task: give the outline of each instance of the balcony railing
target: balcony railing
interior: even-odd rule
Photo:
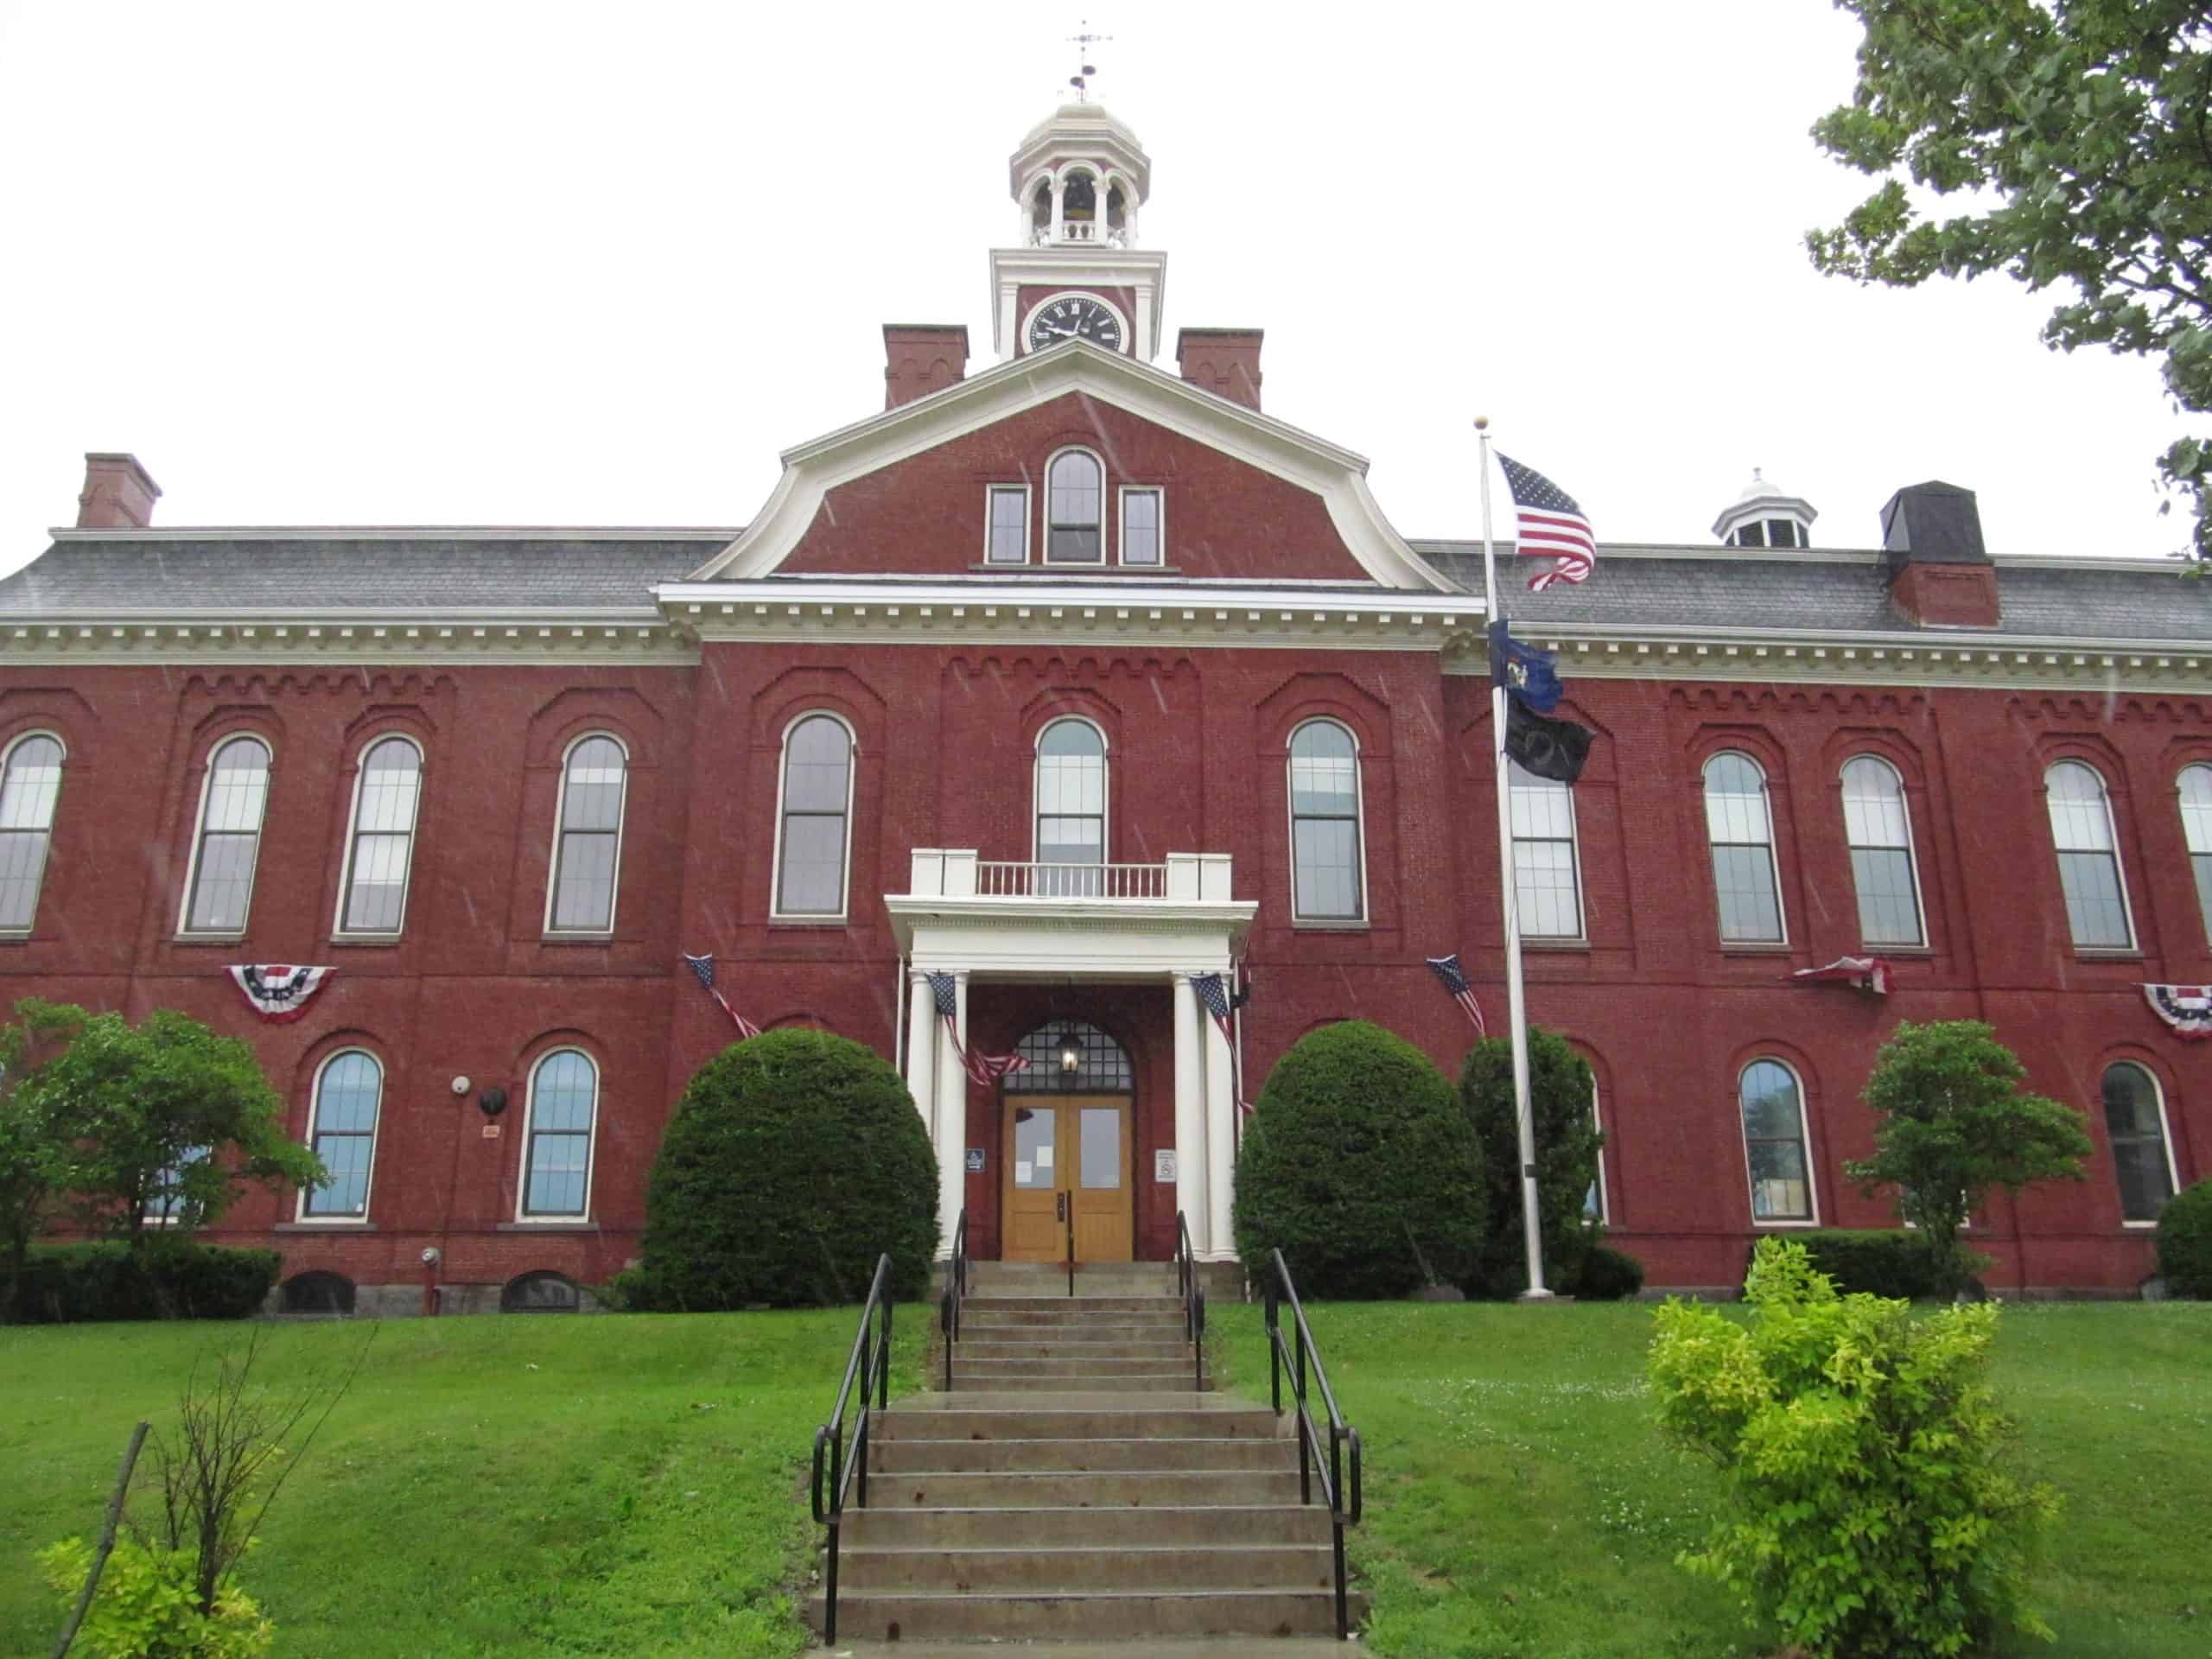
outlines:
[[[1225,903],[1232,899],[1231,859],[1227,854],[1171,854],[1160,863],[1081,863],[981,860],[973,849],[914,849],[909,895],[915,898],[1001,900],[1097,900],[1105,902]]]
[[[1161,899],[1166,896],[1166,864],[1026,862],[979,861],[976,867],[976,894],[987,897]]]

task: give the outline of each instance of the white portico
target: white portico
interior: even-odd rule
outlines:
[[[1257,904],[1232,899],[1231,861],[1227,855],[1172,854],[1160,864],[1007,862],[982,860],[973,849],[915,849],[909,891],[884,899],[909,969],[906,1076],[938,1155],[944,1247],[947,1251],[967,1191],[966,1150],[971,1144],[969,1097],[987,1086],[971,1083],[937,1005],[928,976],[951,976],[960,1043],[967,1044],[969,989],[976,985],[1152,986],[1169,988],[1173,1044],[1174,1205],[1187,1218],[1194,1253],[1203,1260],[1231,1260],[1235,1253],[1230,1214],[1237,1135],[1236,1058],[1230,1042],[1201,1006],[1192,978],[1211,973],[1230,978]],[[1022,1183],[1052,1184],[1025,1161]],[[1065,1148],[1061,1160],[1090,1153],[1088,1144]]]

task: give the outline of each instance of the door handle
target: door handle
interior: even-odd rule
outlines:
[[[1063,1190],[1056,1194],[1056,1219],[1058,1223],[1065,1224],[1067,1219],[1067,1193]]]

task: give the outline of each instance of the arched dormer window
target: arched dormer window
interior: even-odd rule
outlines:
[[[65,751],[58,738],[45,733],[32,733],[15,741],[0,766],[0,933],[28,934],[33,927],[49,849],[52,826],[65,764]]]
[[[1757,762],[1740,752],[1726,751],[1709,758],[1703,769],[1704,793],[1721,939],[1725,943],[1782,943],[1786,938],[1781,910],[1766,776]]]
[[[1332,720],[1312,720],[1300,726],[1293,735],[1288,753],[1294,918],[1302,920],[1357,921],[1363,919],[1363,857],[1357,750],[1351,731]]]
[[[2045,774],[2047,807],[2073,943],[2080,949],[2128,949],[2134,943],[2106,780],[2089,766],[2072,760],[2052,764]]]
[[[1841,771],[1844,815],[1859,915],[1861,940],[1867,944],[1919,946],[1926,943],[1910,823],[1902,779],[1888,761],[1861,754],[1847,762]]]
[[[1103,734],[1087,720],[1065,717],[1050,722],[1037,741],[1033,856],[1039,868],[1038,883],[1039,896],[1096,895],[1106,855],[1106,747]]]
[[[1097,458],[1085,450],[1070,449],[1055,455],[1048,467],[1046,492],[1048,512],[1047,560],[1053,563],[1096,564],[1103,562],[1103,467]]]
[[[553,864],[549,889],[547,930],[556,932],[605,933],[612,931],[614,919],[626,781],[626,754],[621,744],[611,735],[593,733],[571,745],[565,756],[556,815]]]
[[[781,917],[835,918],[845,914],[854,744],[851,730],[836,715],[818,712],[802,716],[786,730],[784,749],[777,848],[774,913]]]
[[[204,783],[192,855],[181,931],[188,933],[236,933],[245,930],[249,912],[269,784],[271,758],[269,748],[257,738],[236,735],[219,744],[210,759]]]
[[[364,753],[357,778],[339,918],[339,931],[347,934],[395,936],[402,931],[422,781],[423,755],[413,741],[404,736],[388,736],[373,741]]]

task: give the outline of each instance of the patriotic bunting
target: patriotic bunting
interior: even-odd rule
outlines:
[[[696,957],[684,953],[683,959],[702,986],[732,1021],[740,1033],[740,1040],[746,1040],[761,1034],[761,1029],[738,1012],[716,986],[715,960],[711,956]]]
[[[2194,1041],[2212,1039],[2212,986],[2145,983],[2142,987],[2147,1001],[2155,1014],[2183,1039]]]
[[[230,966],[226,970],[250,1005],[266,1020],[274,1023],[286,1023],[302,1017],[307,1005],[336,970],[332,967],[267,963]]]
[[[1797,970],[1792,976],[1793,979],[1812,982],[1845,982],[1872,994],[1887,995],[1893,990],[1893,971],[1888,961],[1876,957],[1845,957],[1824,966]]]
[[[1426,959],[1428,967],[1469,1020],[1478,1039],[1486,1038],[1486,1026],[1478,1003],[1455,952],[1440,957]]]
[[[956,982],[952,974],[931,972],[926,976],[934,1001],[967,1076],[976,1084],[988,1084],[1003,1076],[1027,1068],[1029,1060],[1017,1053],[995,1055],[976,1052],[962,1043],[958,1028],[958,1004]]]

